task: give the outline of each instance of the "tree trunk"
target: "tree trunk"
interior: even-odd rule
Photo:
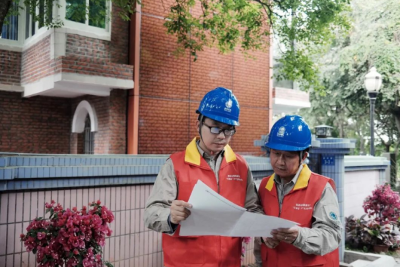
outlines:
[[[392,108],[391,113],[394,115],[396,124],[398,130],[400,131],[400,108],[398,107],[397,107],[393,109]]]
[[[0,37],[2,33],[2,30],[5,18],[11,6],[12,2],[12,0],[0,0]]]
[[[365,151],[365,143],[364,136],[360,135],[361,136],[360,141],[360,155],[364,155],[366,154]]]

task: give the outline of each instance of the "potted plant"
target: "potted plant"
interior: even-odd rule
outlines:
[[[386,251],[393,246],[394,238],[397,234],[394,228],[398,222],[400,215],[400,198],[399,193],[392,190],[389,184],[379,185],[373,190],[372,194],[365,199],[363,205],[364,210],[367,214],[370,220],[364,229],[371,238],[371,244],[376,252]]]
[[[359,218],[354,217],[354,215],[345,218],[346,221],[345,226],[345,242],[348,247],[355,249],[361,249],[368,252],[372,247],[372,239],[371,235],[367,232],[367,225],[368,221],[365,220],[366,214],[365,214]]]
[[[389,248],[389,247],[393,246],[394,238],[393,234],[392,233],[393,229],[393,225],[389,223],[380,223],[374,220],[370,220],[367,224],[365,228],[366,232],[371,236],[371,239],[372,243],[374,252],[378,253],[383,252],[388,252]]]

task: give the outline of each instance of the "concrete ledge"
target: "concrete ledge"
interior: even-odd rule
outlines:
[[[348,264],[347,266],[366,267],[392,267],[396,266],[396,262],[393,257],[381,254],[365,253],[346,250],[345,249],[344,258],[344,262]],[[341,266],[346,266],[346,265],[341,264]]]
[[[346,168],[351,167],[373,166],[389,166],[391,162],[384,157],[364,156],[345,156],[345,166]]]

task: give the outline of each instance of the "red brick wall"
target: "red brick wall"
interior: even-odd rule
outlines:
[[[50,60],[50,36],[47,36],[36,44],[23,52],[22,57],[21,82],[25,84],[27,83],[31,83],[42,78],[50,75],[54,73],[54,66],[52,66],[53,60]]]
[[[169,10],[168,5],[169,1],[164,1],[162,6],[156,1],[145,0],[142,12],[141,47],[140,81],[139,142],[139,153],[143,154],[152,153],[163,153],[167,154],[184,149],[187,144],[197,133],[195,125],[197,117],[195,111],[205,93],[218,86],[223,86],[233,90],[239,101],[241,107],[240,122],[237,133],[233,138],[231,144],[234,150],[241,153],[257,155],[261,154],[260,148],[253,145],[254,140],[259,140],[262,135],[268,133],[269,87],[269,53],[254,53],[258,60],[246,59],[239,51],[228,55],[221,55],[216,49],[207,49],[199,54],[198,59],[195,63],[188,53],[178,58],[172,55],[177,46],[175,37],[166,34],[166,29],[163,25],[164,21],[161,17]]]
[[[111,62],[119,64],[129,64],[129,21],[124,21],[117,15],[119,12],[121,10],[113,5],[112,9],[113,11],[112,21],[111,42],[110,44],[111,48]]]
[[[124,90],[113,90],[110,97],[101,97],[87,96],[75,99],[43,97],[21,98],[20,93],[0,92],[0,151],[5,152],[34,153],[62,154],[75,153],[83,153],[83,134],[71,134],[71,125],[74,112],[78,103],[84,99],[88,100],[94,107],[96,111],[98,119],[99,130],[95,135],[95,154],[126,154],[126,96],[127,92]]]
[[[109,136],[109,145],[110,143],[108,154],[126,154],[126,123],[127,101],[127,91],[123,90],[112,90],[111,92],[109,110],[110,115]]]
[[[20,85],[21,65],[21,53],[19,52],[8,51],[4,50],[0,50],[0,83],[2,84],[13,85]]]
[[[133,66],[128,65],[129,23],[122,20],[117,14],[119,10],[115,7],[112,22],[112,29],[111,42],[87,37],[74,34],[67,34],[66,47],[66,55],[55,59],[50,59],[50,35],[44,38],[34,45],[22,53],[22,63],[21,80],[24,84],[33,82],[55,73],[64,72],[117,78],[130,80],[133,76]],[[11,68],[4,66],[0,66],[0,75],[3,67],[6,75],[4,78],[0,78],[0,82],[4,80],[15,82],[15,75],[17,78],[20,74],[12,69],[12,73],[9,73]],[[17,57],[14,52],[5,52],[0,52],[0,58],[7,57],[12,53],[12,57]],[[20,68],[21,63],[16,63],[15,68]],[[17,61],[12,58],[12,62]]]
[[[22,98],[20,93],[0,92],[0,151],[9,152],[32,153],[69,153],[69,149],[71,122],[71,116],[70,109],[71,103],[70,99],[43,97]]]
[[[95,153],[99,154],[108,153],[126,153],[126,90],[113,90],[110,97],[101,97],[87,96],[76,99],[52,98],[44,97],[22,98],[21,94],[0,92],[0,151],[32,153],[83,153],[83,134],[71,134],[71,122],[76,106],[82,99],[86,99],[95,106],[99,122],[99,130],[95,135]],[[111,42],[67,33],[66,56],[55,59],[50,59],[50,35],[44,38],[22,53],[0,50],[0,83],[18,85],[22,83],[31,83],[55,73],[64,72],[128,79],[133,79],[133,66],[126,65],[128,62],[129,22],[125,22],[116,15],[112,19],[112,29]],[[119,9],[115,8],[113,12],[117,13]]]
[[[62,57],[62,72],[101,76],[131,80],[133,76],[133,66],[114,63],[112,61],[112,56],[119,53],[112,53],[113,50],[109,41],[106,41],[73,34],[67,34],[66,52],[66,56]],[[121,60],[118,56],[115,60]],[[127,51],[124,56],[127,58]]]

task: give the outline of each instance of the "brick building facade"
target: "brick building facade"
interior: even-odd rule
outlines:
[[[129,28],[132,23],[123,21],[117,16],[118,10],[113,8],[114,15],[110,23],[108,32],[91,32],[91,27],[68,25],[59,29],[38,29],[35,36],[15,43],[0,38],[0,152],[65,154],[85,153],[85,133],[82,129],[85,119],[89,115],[93,141],[91,154],[127,154],[128,130],[129,91],[140,81],[138,88],[137,151],[141,154],[169,154],[183,149],[196,134],[195,122],[197,117],[195,112],[201,99],[206,92],[218,86],[222,86],[232,89],[241,106],[240,124],[231,144],[236,152],[259,155],[261,150],[252,143],[268,132],[270,116],[270,57],[268,53],[257,52],[253,54],[257,60],[247,59],[240,51],[223,56],[214,49],[207,49],[200,53],[196,63],[188,53],[180,57],[173,56],[177,46],[175,36],[167,35],[164,25],[164,17],[169,9],[152,0],[145,0],[140,16],[140,39],[133,39]],[[134,67],[129,58],[133,52],[132,46],[140,44],[139,81],[134,81]]]

